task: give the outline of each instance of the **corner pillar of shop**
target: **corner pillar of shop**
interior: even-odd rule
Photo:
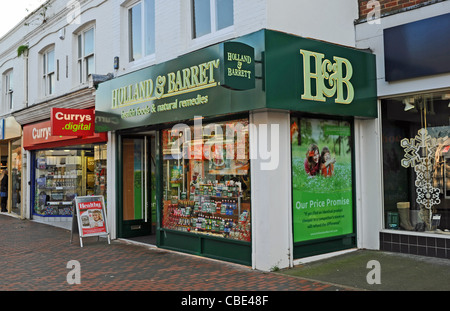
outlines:
[[[268,271],[278,268],[284,268],[292,266],[292,252],[293,248],[292,241],[291,162],[289,129],[290,121],[290,115],[288,111],[261,110],[252,112],[250,116],[250,148],[252,189],[251,196],[253,209],[252,216],[252,269]],[[270,148],[270,159],[264,159],[264,153],[268,153]],[[262,130],[267,124],[267,131]],[[267,142],[267,146],[263,146],[263,142]],[[274,227],[277,230],[269,230]],[[274,137],[278,138],[275,143]]]

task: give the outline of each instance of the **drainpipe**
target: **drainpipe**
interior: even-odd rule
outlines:
[[[28,58],[29,54],[29,50],[27,49],[23,51],[24,63],[24,100],[25,108],[28,108],[28,87],[29,89],[28,82],[28,65],[29,61]]]
[[[21,219],[26,219],[26,213],[25,213],[27,206],[27,202],[29,202],[28,198],[28,194],[30,190],[27,182],[28,170],[28,158],[24,149],[22,147],[22,170],[21,175],[22,173],[21,196],[21,200],[20,209],[21,207],[20,215]],[[23,51],[24,63],[24,104],[25,108],[28,108],[29,90],[29,82],[28,84],[29,76],[29,48],[27,48]],[[24,164],[24,157],[27,160]],[[8,187],[11,188],[13,187]]]

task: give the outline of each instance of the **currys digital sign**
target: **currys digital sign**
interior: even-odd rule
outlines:
[[[51,124],[52,136],[90,136],[94,135],[95,124],[94,109],[79,109],[57,108],[51,108]]]

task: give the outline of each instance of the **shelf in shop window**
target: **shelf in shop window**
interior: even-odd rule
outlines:
[[[68,186],[66,187],[38,187],[39,190],[72,190],[77,188],[79,187],[73,186]]]
[[[207,195],[210,197],[222,199],[238,199],[242,197],[240,196],[231,196],[233,197],[225,196],[221,196]]]
[[[45,169],[44,167],[37,167],[38,170],[45,170],[43,171],[47,170],[47,167],[60,167],[60,168],[69,166],[73,167],[74,166],[81,166],[81,164],[76,164],[70,163],[68,164],[46,164],[46,165]]]
[[[72,201],[47,201],[47,205],[72,205]]]
[[[46,178],[59,179],[76,179],[80,177],[82,176],[80,175],[76,177],[66,176],[50,175],[46,175]]]
[[[231,214],[233,215],[229,215],[218,213],[213,212],[197,211],[193,211],[193,214],[207,214],[207,216],[211,216],[223,218],[228,218],[232,217],[237,218],[238,216],[239,215]],[[189,217],[188,215],[187,217]]]

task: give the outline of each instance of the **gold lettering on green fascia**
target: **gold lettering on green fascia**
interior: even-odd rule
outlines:
[[[228,77],[240,77],[250,79],[252,78],[252,72],[253,71],[249,70],[242,69],[242,64],[244,63],[251,64],[252,62],[252,57],[248,55],[244,55],[237,53],[227,52],[227,60],[230,62],[236,62],[236,68],[227,68],[227,73]]]
[[[227,60],[230,61],[235,61],[244,63],[251,64],[252,60],[252,57],[248,55],[243,55],[238,53],[228,52],[227,53]]]
[[[304,75],[304,92],[301,96],[301,99],[308,100],[325,102],[327,97],[332,97],[336,95],[335,102],[341,104],[349,104],[353,101],[354,95],[354,89],[350,80],[353,74],[353,69],[349,60],[341,57],[333,57],[334,64],[329,59],[324,59],[325,55],[321,53],[309,51],[301,49],[299,53],[303,55]],[[316,90],[316,94],[312,95],[312,83],[315,82]],[[345,95],[344,89],[345,87],[347,95],[344,99]],[[313,62],[315,63],[314,68],[311,68]]]
[[[113,109],[138,104],[149,101],[178,95],[216,86],[219,84],[216,80],[215,72],[219,67],[220,63],[220,59],[216,59],[210,61],[178,70],[175,72],[170,72],[165,75],[160,75],[153,79],[149,79],[133,84],[128,85],[112,90],[112,97],[111,104]]]
[[[168,87],[167,94],[178,92],[188,90],[192,88],[196,88],[216,83],[214,75],[214,69],[218,69],[220,60],[218,59],[216,60],[207,62],[187,68],[173,72],[167,74],[168,80]]]
[[[234,76],[241,77],[249,79],[251,79],[251,71],[249,70],[245,70],[234,68],[228,68],[227,72],[228,74],[228,76]]]
[[[153,97],[154,87],[153,80],[149,79],[148,80],[142,81],[133,85],[130,85],[119,88],[112,91],[112,107],[115,108],[125,105],[132,102],[137,102],[152,98]]]
[[[153,103],[149,103],[143,107],[139,107],[135,108],[132,107],[127,110],[123,110],[121,113],[121,119],[127,119],[141,116],[145,116],[150,114],[170,112],[175,110],[182,109],[182,110],[201,105],[208,103],[208,95],[197,94],[196,97],[180,100],[176,99],[170,102],[165,102],[157,104]]]

